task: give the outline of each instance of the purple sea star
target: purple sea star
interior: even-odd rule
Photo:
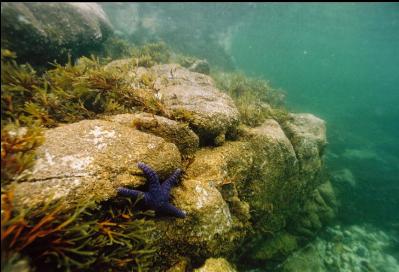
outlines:
[[[165,214],[174,216],[179,218],[183,218],[187,215],[185,212],[180,210],[171,204],[169,203],[170,191],[172,186],[176,184],[180,175],[182,171],[178,169],[167,179],[161,184],[160,183],[159,178],[156,172],[144,163],[140,162],[139,161],[138,166],[144,173],[146,175],[149,182],[149,188],[148,192],[144,192],[136,190],[120,187],[117,190],[120,195],[137,198],[142,196],[145,206],[149,209],[153,210],[159,214]]]

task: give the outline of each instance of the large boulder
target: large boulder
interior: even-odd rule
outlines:
[[[251,144],[254,154],[250,182],[245,183],[245,187],[239,189],[242,198],[248,201],[251,207],[252,225],[258,235],[251,236],[246,244],[244,258],[257,262],[266,262],[271,259],[282,259],[297,247],[299,243],[295,235],[303,236],[305,229],[307,237],[313,235],[321,228],[322,224],[327,222],[335,216],[336,202],[334,192],[329,184],[318,185],[322,182],[322,150],[326,143],[324,121],[308,114],[292,115],[290,120],[282,126],[274,120],[268,119],[260,126],[245,130],[245,137]]]
[[[99,4],[93,3],[1,3],[1,47],[9,49],[16,52],[19,61],[23,62],[28,61],[32,64],[43,65],[50,61],[66,62],[69,51],[73,57],[86,54],[95,49],[112,33],[112,27],[106,15]]]
[[[144,107],[143,111],[148,111],[145,107],[149,108],[155,104],[159,106],[157,109],[160,115],[180,122],[187,123],[199,137],[200,145],[214,145],[219,146],[223,144],[226,138],[230,139],[236,136],[236,129],[239,123],[239,113],[232,99],[226,94],[217,89],[211,77],[197,72],[192,72],[185,68],[177,64],[172,64],[156,65],[150,68],[138,67],[134,59],[123,59],[114,61],[106,65],[105,69],[117,69],[121,72],[128,83],[137,89],[136,94],[138,101],[142,101]]]
[[[234,132],[239,122],[239,113],[232,99],[227,95],[216,88],[213,81],[209,76],[199,73],[191,72],[187,69],[175,64],[168,64],[164,65],[158,65],[151,68],[152,72],[156,74],[156,80],[154,86],[159,92],[167,109],[170,110],[170,114],[172,118],[182,120],[188,122],[193,129],[200,137],[201,142],[207,144],[207,143],[219,145],[223,144],[225,136]]]
[[[143,161],[155,169],[163,179],[171,174],[175,169],[181,167],[181,156],[176,146],[156,136],[139,131],[117,123],[99,120],[87,120],[62,126],[45,131],[45,142],[37,151],[38,158],[32,171],[31,180],[26,182],[16,184],[14,188],[15,198],[19,205],[33,207],[44,202],[58,199],[62,199],[71,205],[82,202],[84,199],[105,200],[116,196],[116,187],[129,185],[134,186],[142,185],[146,182],[141,170],[137,166],[137,161]]]

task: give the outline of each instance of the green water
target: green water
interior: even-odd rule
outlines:
[[[300,112],[311,112],[326,120],[328,129],[329,153],[327,157],[327,166],[334,170],[346,168],[352,172],[357,182],[357,186],[348,191],[341,210],[341,218],[350,222],[360,221],[381,224],[397,223],[399,219],[399,156],[399,106],[399,4],[257,4],[235,33],[231,48],[237,67],[248,73],[269,79],[273,86],[282,87],[287,93],[287,101],[290,108]],[[351,157],[344,154],[356,154]]]

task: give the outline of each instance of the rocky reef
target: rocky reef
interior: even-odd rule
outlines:
[[[18,210],[35,209],[63,200],[62,212],[68,213],[88,198],[98,203],[118,199],[117,187],[143,188],[145,179],[137,165],[139,161],[149,165],[164,179],[180,167],[184,172],[181,182],[171,192],[173,205],[187,213],[186,218],[150,218],[156,222],[152,234],[156,239],[157,249],[154,253],[152,269],[165,270],[179,265],[186,268],[204,266],[197,271],[212,271],[215,262],[222,262],[226,267],[230,267],[226,260],[214,259],[204,260],[223,256],[233,263],[241,259],[251,263],[266,263],[286,256],[308,238],[313,236],[324,224],[333,218],[337,204],[332,187],[323,174],[323,151],[327,142],[324,121],[311,114],[288,114],[283,122],[269,117],[260,126],[248,127],[240,123],[240,114],[232,98],[216,87],[212,77],[194,72],[175,64],[167,64],[150,67],[129,67],[123,75],[128,82],[139,75],[151,75],[152,91],[146,91],[144,98],[158,99],[163,104],[159,115],[138,110],[131,113],[99,116],[95,119],[63,124],[44,130],[44,143],[37,148],[33,167],[27,170],[29,178],[3,186],[5,190],[13,190],[13,207]],[[114,68],[125,66],[127,61],[118,61],[107,65]]]
[[[71,48],[72,58],[85,53],[103,42],[112,28],[99,6],[95,4],[55,3],[47,4],[16,3],[2,3],[2,33],[15,33],[2,38],[1,154],[2,186],[2,271],[35,269],[46,271],[58,268],[71,271],[234,271],[259,265],[270,268],[311,239],[325,224],[333,219],[338,205],[333,188],[324,170],[323,155],[327,144],[325,121],[309,113],[290,113],[283,106],[284,95],[262,80],[251,79],[242,74],[211,71],[207,61],[172,54],[162,43],[133,48],[129,58],[115,60],[83,57],[38,73],[28,64],[19,64],[28,60],[34,64],[65,57]],[[138,204],[139,200],[118,195],[118,188],[148,192],[148,184],[137,162],[145,163],[163,181],[181,168],[182,174],[178,183],[171,189],[169,202],[185,215],[181,218],[154,215],[152,211],[143,211]],[[57,16],[41,16],[50,9]],[[121,43],[114,41],[115,48],[127,48]],[[71,24],[65,30],[60,24]]]

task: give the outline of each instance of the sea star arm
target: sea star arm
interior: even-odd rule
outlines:
[[[177,169],[167,180],[163,182],[161,186],[164,193],[169,197],[169,194],[172,187],[173,186],[176,184],[182,172],[180,169]]]
[[[162,214],[167,214],[172,215],[179,218],[184,218],[186,217],[186,213],[183,211],[182,211],[171,204],[170,203],[166,203],[165,205],[160,208],[160,212],[164,213]]]
[[[125,196],[136,198],[143,197],[145,193],[140,191],[126,188],[122,187],[119,187],[117,190],[118,194]]]
[[[159,182],[159,178],[156,172],[148,166],[145,164],[139,161],[138,166],[144,173],[146,175],[149,182],[149,193],[153,194],[154,195],[160,195],[161,193],[161,187]]]

